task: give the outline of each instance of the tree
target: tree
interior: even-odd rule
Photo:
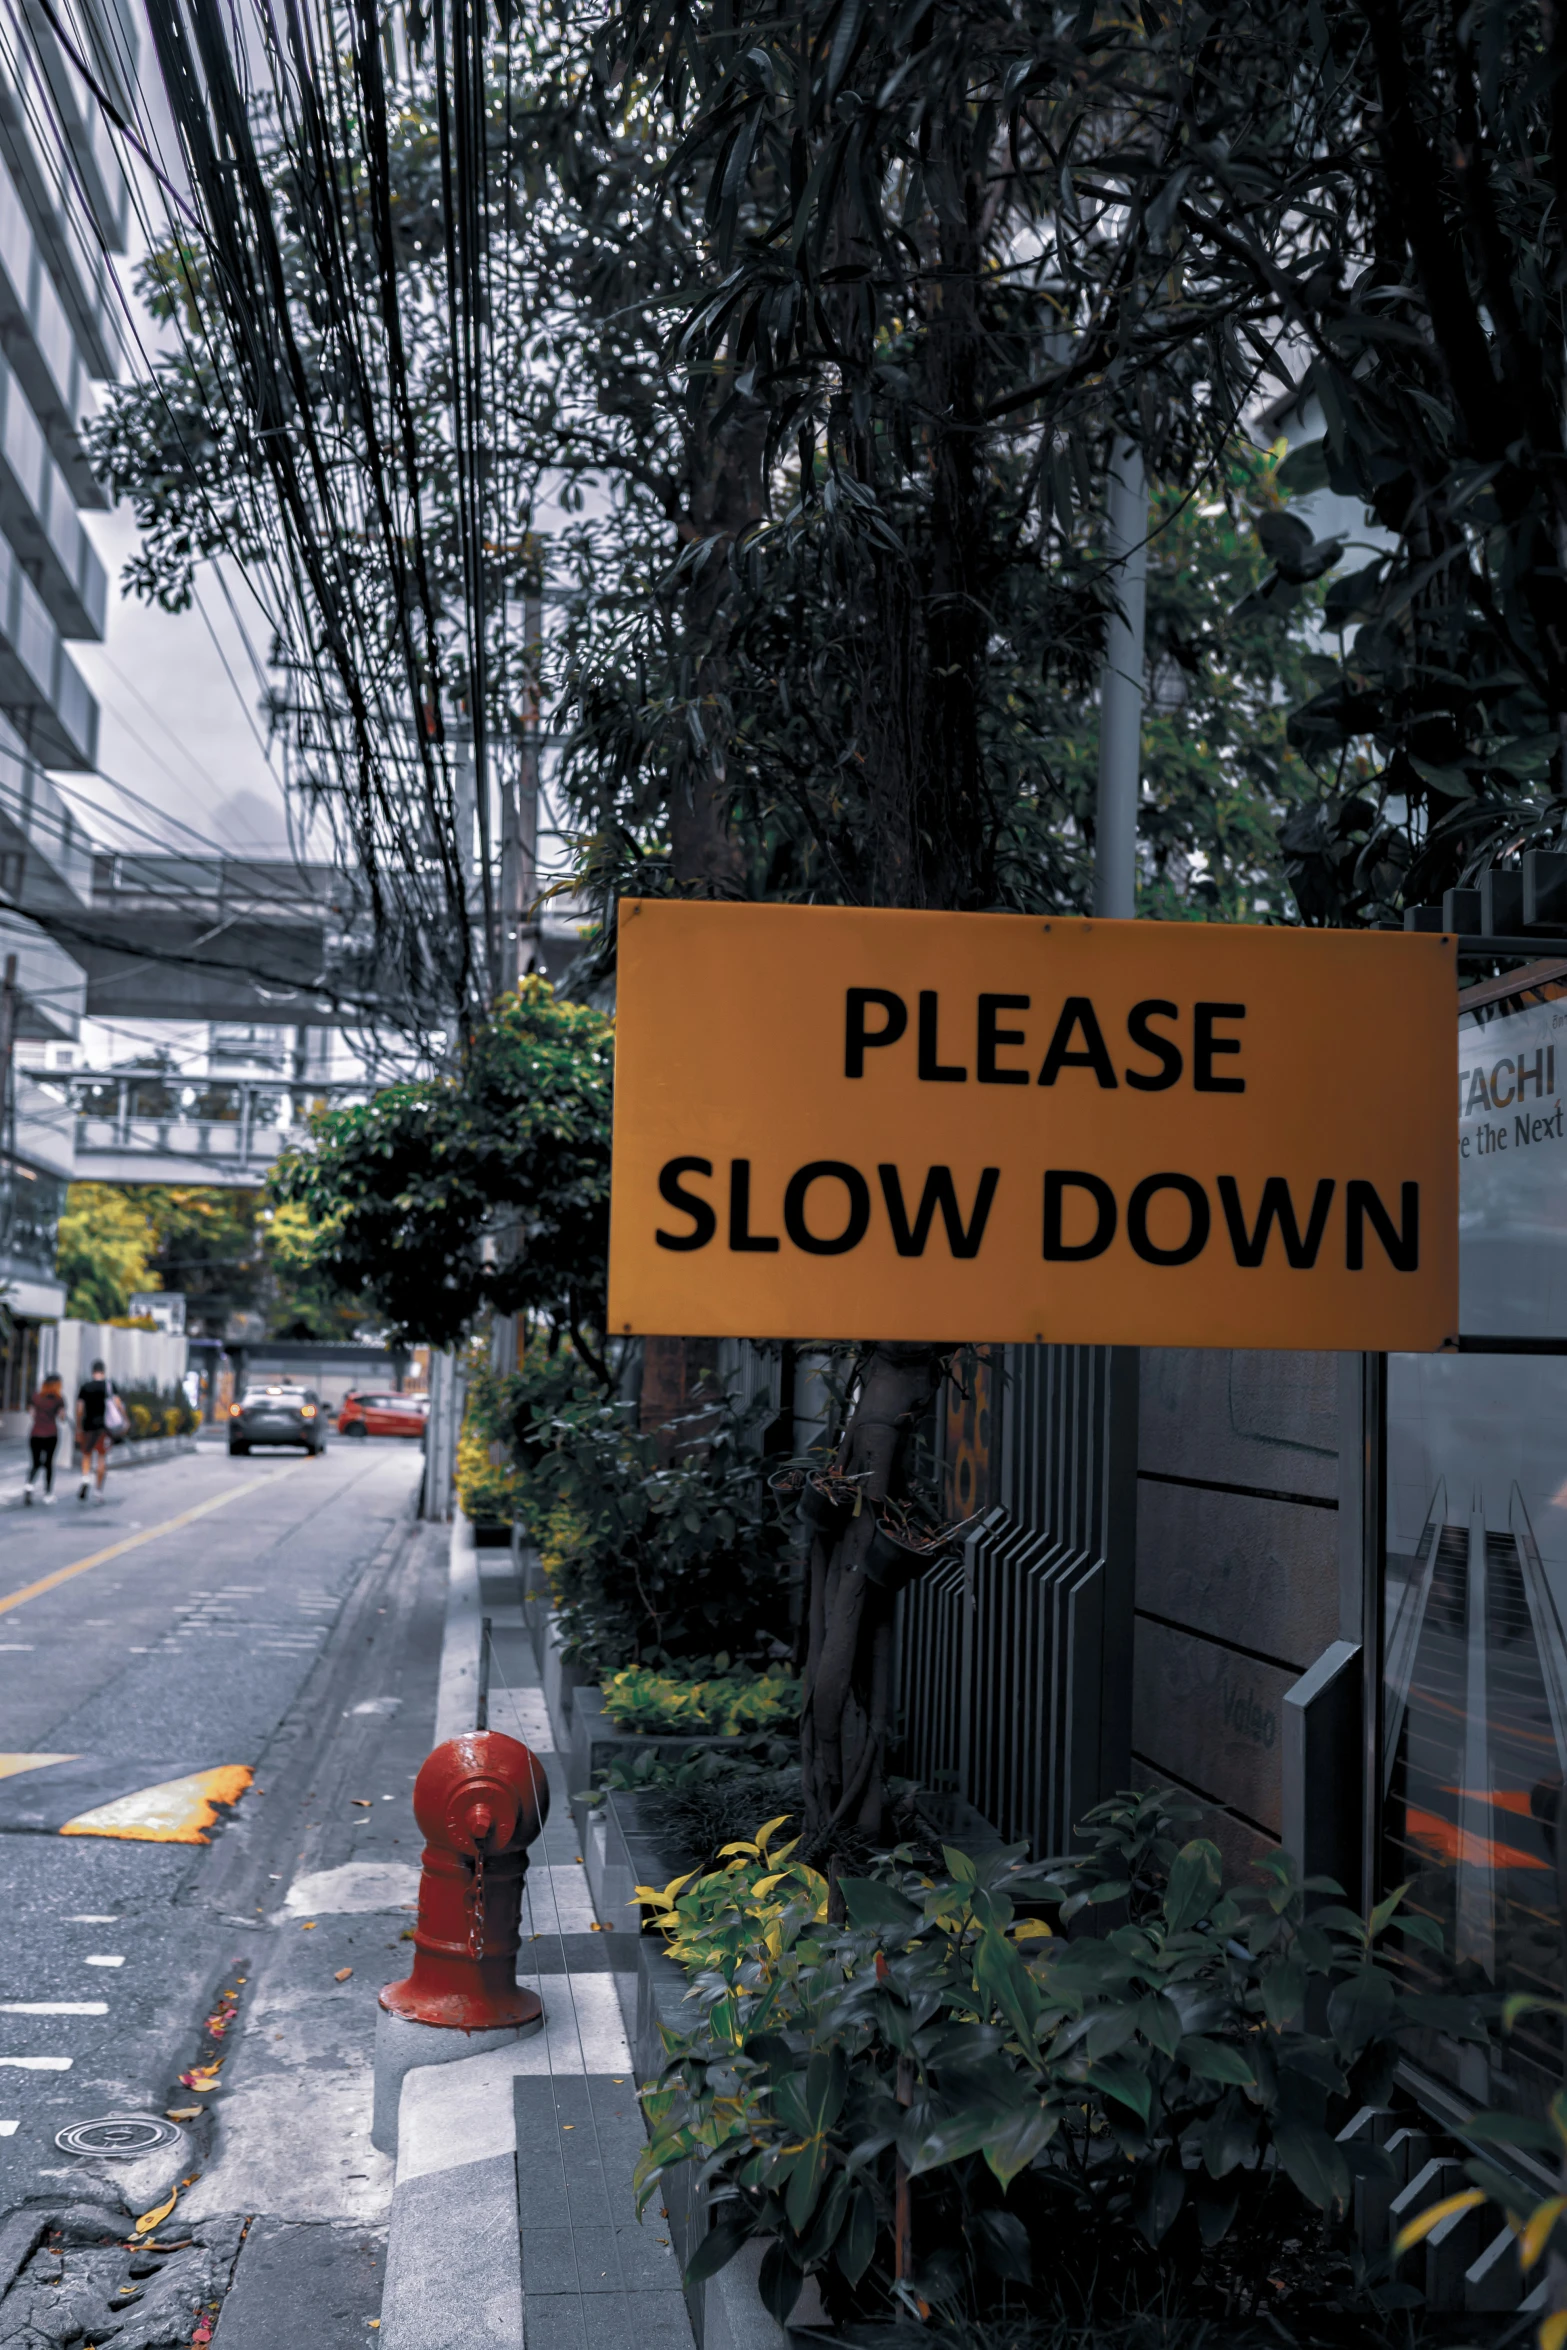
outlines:
[[[284,1157],[272,1171],[271,1194],[280,1209],[304,1210],[316,1228],[311,1258],[322,1275],[364,1299],[397,1337],[445,1345],[458,1341],[480,1311],[523,1312],[571,1335],[583,1357],[597,1365],[604,1326],[610,1155],[611,1024],[601,1013],[558,1000],[546,981],[534,977],[498,1004],[493,1020],[470,1035],[458,1074],[392,1086],[361,1105],[318,1114],[308,1144]]]
[[[1091,826],[1083,793],[1066,821],[1041,746],[1036,677],[1079,712],[1090,694],[1111,587],[1084,522],[1116,433],[1138,440],[1156,477],[1179,494],[1223,473],[1260,367],[1273,365],[1286,320],[1260,267],[1310,240],[1310,194],[1326,163],[1310,84],[1259,10],[1109,12],[928,0],[879,14],[843,0],[625,0],[610,40],[617,70],[655,85],[684,135],[671,172],[708,172],[710,245],[672,342],[689,381],[722,372],[764,409],[769,516],[731,548],[713,626],[730,686],[701,716],[739,833],[767,849],[766,893],[957,909],[1073,902]],[[880,1826],[892,1690],[892,1609],[861,1569],[874,1520],[861,1510],[832,1544],[814,1543],[803,1734],[808,1836],[816,1849]],[[945,1371],[942,1348],[866,1343],[839,1462],[877,1505],[908,1482],[916,1433]],[[1333,552],[1286,528],[1299,578],[1330,564]]]
[[[160,298],[200,334],[152,396],[121,406],[101,445],[115,485],[169,517],[161,557],[216,543],[202,503],[236,490],[258,546],[287,548],[295,656],[329,722],[323,776],[365,867],[377,935],[471,1005],[472,967],[413,916],[436,869],[457,932],[468,933],[466,872],[447,772],[425,746],[464,675],[473,725],[499,740],[512,714],[488,653],[524,566],[525,485],[550,478],[579,517],[564,534],[565,785],[587,836],[583,872],[607,910],[627,886],[953,909],[1081,903],[1092,831],[1083,764],[1049,750],[1081,744],[1112,586],[1092,522],[1113,437],[1133,435],[1172,499],[1226,482],[1240,421],[1270,370],[1284,384],[1357,103],[1272,8],[1062,13],[1038,0],[923,0],[880,14],[846,0],[628,0],[607,27],[567,16],[483,51],[477,11],[463,18],[465,97],[452,115],[443,62],[414,69],[395,133],[371,20],[355,17],[339,81],[315,72],[308,13],[261,34],[273,95],[259,144],[214,18],[200,63],[161,0],[154,24],[202,205],[202,242],[171,248]],[[460,1073],[327,1126],[293,1193],[339,1230],[332,1261],[406,1318],[455,1332],[481,1301],[523,1300],[582,1327],[593,1221],[489,1265],[475,1237],[513,1196],[479,1054]],[[814,1840],[880,1824],[891,1623],[856,1570],[865,1516],[824,1563],[813,1601],[806,1750]],[[1240,745],[1186,736],[1175,713],[1156,846],[1175,902],[1233,837],[1230,904],[1243,903],[1258,861]],[[942,1373],[942,1350],[867,1346],[844,1456],[878,1501],[907,1478],[913,1431]],[[1334,559],[1273,515],[1274,605]],[[401,802],[385,780],[402,709],[420,772]],[[1265,701],[1251,657],[1228,671],[1232,710]],[[407,1280],[424,1246],[442,1270],[432,1289]],[[1283,751],[1261,797],[1291,795]],[[1217,769],[1222,813],[1191,787]],[[470,360],[489,353],[481,414]]]
[[[1515,0],[1462,11],[1441,0],[1333,0],[1280,16],[1279,31],[1333,90],[1341,132],[1310,228],[1292,255],[1249,254],[1258,290],[1267,289],[1293,327],[1302,405],[1320,411],[1325,434],[1284,469],[1298,490],[1326,486],[1369,510],[1386,545],[1331,581],[1324,616],[1342,641],[1337,675],[1292,715],[1291,739],[1332,778],[1331,795],[1285,829],[1293,889],[1308,922],[1385,922],[1522,847],[1560,841],[1567,804],[1567,448],[1563,434],[1567,343],[1562,204],[1567,188],[1567,16]]]
[[[71,1183],[58,1227],[56,1271],[67,1290],[67,1315],[87,1321],[106,1322],[126,1315],[131,1295],[162,1286],[154,1271],[156,1233],[145,1207],[134,1194],[114,1185],[92,1182]]]

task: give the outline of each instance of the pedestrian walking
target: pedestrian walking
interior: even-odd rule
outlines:
[[[81,1479],[77,1499],[84,1504],[95,1481],[97,1500],[104,1501],[104,1484],[114,1436],[126,1426],[125,1407],[112,1388],[103,1360],[94,1360],[91,1378],[80,1386],[76,1404],[76,1430],[81,1462]]]
[[[43,1473],[42,1503],[52,1507],[54,1462],[62,1425],[69,1420],[69,1409],[58,1373],[44,1378],[31,1401],[30,1462],[23,1497],[25,1506],[31,1506],[34,1499],[34,1482],[41,1469]]]

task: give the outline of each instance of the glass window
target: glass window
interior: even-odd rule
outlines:
[[[1464,1986],[1562,1997],[1567,1719],[1567,1358],[1484,1355],[1390,1358],[1388,1406],[1388,1516],[1384,1691],[1383,1878],[1388,1887],[1408,1882],[1410,1904],[1440,1924],[1447,1952],[1441,1965],[1412,1949],[1421,1971]],[[1432,2041],[1425,2060],[1466,2095],[1540,2108],[1562,2083],[1562,2033],[1557,2019],[1529,2017],[1508,2039],[1504,2078],[1490,2082],[1478,2053]]]
[[[1461,1331],[1480,1351],[1388,1358],[1381,1875],[1384,1889],[1407,1884],[1409,1904],[1441,1927],[1443,1956],[1408,1945],[1409,1962],[1428,1984],[1563,1998],[1567,1869],[1567,1354],[1548,1350],[1567,1339],[1567,1006],[1560,981],[1509,994],[1491,982],[1463,998],[1457,1038]],[[1422,2061],[1467,2100],[1539,2112],[1563,2084],[1564,2048],[1561,2019],[1527,2015],[1493,2057],[1431,2035]]]

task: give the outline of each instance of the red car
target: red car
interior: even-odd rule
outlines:
[[[423,1395],[388,1393],[350,1393],[344,1398],[337,1424],[338,1432],[345,1437],[362,1439],[372,1435],[408,1436],[422,1441],[428,1414],[428,1397]]]

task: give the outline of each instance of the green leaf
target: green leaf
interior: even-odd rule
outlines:
[[[1023,2170],[1055,2135],[1059,2117],[1038,2107],[1028,2107],[1001,2120],[986,2136],[983,2143],[983,2154],[988,2167],[1004,2188]]]
[[[1324,437],[1299,445],[1291,450],[1280,466],[1276,476],[1279,487],[1292,496],[1305,497],[1329,484],[1328,440]]]
[[[980,1993],[991,2006],[1000,2010],[1020,2040],[1025,2054],[1031,2057],[1035,2046],[1035,2028],[1043,2006],[1041,1992],[1016,1948],[999,1932],[987,1931],[980,1939],[975,1955],[975,1981]]]
[[[877,2230],[875,2200],[871,2187],[863,2179],[852,2189],[844,2223],[832,2256],[850,2286],[856,2285],[870,2265],[875,2249]]]
[[[1185,2198],[1185,2174],[1178,2155],[1167,2150],[1158,2160],[1141,2164],[1133,2193],[1132,2210],[1133,2222],[1150,2246],[1157,2248],[1177,2218]]]
[[[1239,2047],[1229,2043],[1197,2035],[1187,2035],[1180,2040],[1175,2052],[1178,2061],[1183,2062],[1196,2079],[1223,2085],[1250,2088],[1255,2085],[1255,2068]]]
[[[1396,2016],[1396,1997],[1391,1981],[1378,1967],[1368,1965],[1360,1968],[1334,1987],[1327,2004],[1327,2026],[1340,2050],[1351,2059],[1391,2028]]]
[[[984,2267],[1000,2280],[1026,2285],[1032,2280],[1032,2262],[1028,2232],[1021,2219],[1012,2212],[992,2208],[979,2210],[969,2221],[968,2231]]]
[[[1186,1932],[1206,1914],[1220,1893],[1223,1869],[1218,1848],[1208,1839],[1194,1839],[1182,1848],[1172,1864],[1163,1905],[1167,1932],[1171,1935]]]
[[[998,2123],[998,2110],[990,2105],[943,2116],[940,2120],[922,2122],[903,2144],[909,2176],[918,2176],[981,2151]]]
[[[909,1928],[920,1923],[922,1912],[894,1887],[880,1880],[840,1878],[838,1883],[849,1922],[856,1927],[868,1930]]]
[[[1223,2179],[1256,2151],[1261,2123],[1260,2116],[1233,2091],[1210,2116],[1202,2132],[1201,2142],[1203,2163],[1210,2177]]]
[[[758,2275],[757,2289],[764,2306],[780,2328],[786,2327],[800,2294],[804,2280],[784,2240],[776,2237],[766,2248]]]
[[[699,2284],[720,2271],[740,2250],[753,2233],[753,2225],[748,2212],[745,2217],[726,2217],[713,2226],[687,2266],[684,2279],[689,2287]]]
[[[1297,2119],[1283,2118],[1277,2123],[1274,2136],[1279,2159],[1295,2184],[1308,2200],[1326,2213],[1347,2203],[1351,2186],[1350,2175],[1341,2149],[1327,2132]]]
[[[1262,1977],[1261,1988],[1264,2012],[1269,2022],[1277,2031],[1295,2021],[1304,2006],[1309,1983],[1305,1968],[1298,1960],[1288,1959],[1269,1966]]]
[[[1146,2125],[1151,2111],[1151,2085],[1147,2074],[1126,2058],[1113,2057],[1090,2065],[1086,2077],[1088,2084],[1124,2105]]]
[[[1470,2115],[1463,2125],[1463,2137],[1482,2143],[1519,2146],[1560,2156],[1562,2149],[1562,2139],[1550,2122],[1530,2116],[1490,2111]]]

